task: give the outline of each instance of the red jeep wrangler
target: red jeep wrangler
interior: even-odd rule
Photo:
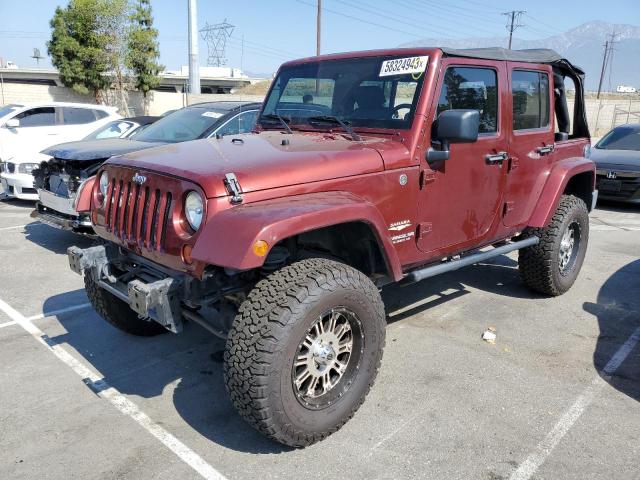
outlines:
[[[560,295],[573,285],[583,262],[589,234],[588,212],[596,202],[594,163],[584,158],[590,142],[583,101],[583,72],[550,50],[511,51],[500,49],[460,50],[419,48],[360,52],[309,58],[283,64],[268,94],[253,133],[164,146],[113,158],[100,169],[92,195],[91,221],[103,244],[87,249],[69,248],[70,268],[84,276],[87,293],[97,312],[113,326],[135,335],[153,335],[166,331],[179,332],[189,320],[226,339],[223,374],[233,405],[250,424],[273,439],[291,446],[307,446],[338,430],[362,404],[380,366],[385,337],[385,309],[378,290],[389,282],[414,282],[518,249],[523,283],[545,295]],[[576,87],[573,116],[568,111],[564,83],[568,76]]]

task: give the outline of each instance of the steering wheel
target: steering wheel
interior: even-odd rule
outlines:
[[[399,110],[405,109],[409,109],[410,110],[413,106],[412,104],[404,103],[405,104],[400,104],[394,107],[392,111],[392,118],[399,118]]]

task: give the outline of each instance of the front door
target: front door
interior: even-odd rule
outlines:
[[[506,83],[505,63],[500,61],[498,69],[496,63],[479,60],[467,61],[459,59],[443,60],[437,91],[437,105],[432,109],[434,118],[443,111],[450,109],[475,109],[480,111],[480,127],[478,140],[474,143],[450,145],[450,158],[438,165],[430,165],[424,160],[422,189],[420,195],[418,216],[421,220],[416,237],[418,248],[424,252],[444,255],[465,249],[491,236],[496,226],[500,224],[500,212],[502,204],[507,160],[507,133],[501,128],[503,96]]]

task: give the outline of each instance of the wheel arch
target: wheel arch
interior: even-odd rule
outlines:
[[[321,249],[326,248],[331,255],[338,258],[354,256],[361,257],[364,250],[360,244],[364,244],[385,268],[382,273],[394,280],[402,279],[401,266],[396,252],[387,233],[385,222],[379,210],[372,204],[348,192],[324,192],[251,203],[231,208],[213,216],[199,236],[192,253],[193,259],[207,264],[242,270],[247,270],[262,267],[267,256],[260,257],[253,252],[252,247],[258,239],[267,242],[270,252],[274,246],[302,239],[306,242],[316,242]],[[338,236],[347,250],[348,256],[331,248],[331,236]]]
[[[583,200],[591,212],[595,202],[595,165],[592,161],[582,157],[574,157],[557,162],[552,168],[549,175],[532,216],[527,226],[539,228],[548,225],[561,199],[564,194],[573,195]]]

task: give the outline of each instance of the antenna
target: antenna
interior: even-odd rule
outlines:
[[[33,55],[30,57],[36,59],[37,63],[38,67],[39,65],[39,61],[44,58],[41,54],[39,49],[38,48],[34,48],[33,51]]]
[[[227,61],[225,57],[227,39],[231,36],[235,28],[235,27],[227,22],[227,18],[223,22],[211,25],[205,22],[205,27],[200,30],[203,40],[207,42],[208,51],[207,64],[209,66],[221,66],[226,65]]]

